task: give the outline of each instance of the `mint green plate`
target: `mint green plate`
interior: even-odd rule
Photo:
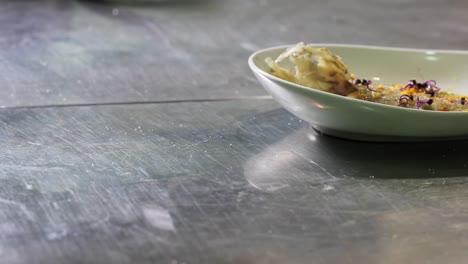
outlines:
[[[270,93],[277,102],[294,115],[312,124],[314,128],[322,133],[348,139],[371,141],[421,141],[444,140],[468,138],[468,112],[438,112],[404,108],[374,103],[341,96],[313,89],[284,80],[269,74],[269,69],[264,60],[268,57],[275,58],[289,46],[281,46],[260,50],[251,55],[249,59],[249,65],[256,77],[264,88]],[[339,56],[346,62],[351,72],[361,78],[372,79],[374,83],[390,84],[395,83],[404,83],[411,78],[421,80],[432,79],[436,80],[439,86],[445,88],[449,87],[455,92],[468,94],[468,51],[429,50],[352,45],[330,44],[313,44],[318,47],[326,47]]]

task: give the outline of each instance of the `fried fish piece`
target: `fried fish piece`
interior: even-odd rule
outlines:
[[[352,81],[352,77],[349,73],[347,66],[340,57],[334,54],[328,48],[317,48],[301,42],[296,45],[289,48],[284,52],[275,60],[267,57],[266,62],[272,70],[272,74],[280,78],[299,84],[315,89],[345,96],[356,91],[357,87]]]

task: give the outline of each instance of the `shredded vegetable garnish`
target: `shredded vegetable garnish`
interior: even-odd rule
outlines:
[[[376,90],[370,87],[370,86],[372,83],[372,81],[371,80],[361,79],[356,79],[354,82],[355,85],[360,85],[364,86],[369,90],[373,92],[377,92]]]
[[[440,91],[442,89],[436,86],[436,81],[434,80],[429,80],[424,83],[426,86],[426,88],[425,93],[431,95],[429,96],[434,97],[435,93]]]
[[[400,89],[400,90],[404,90],[408,88],[411,88],[416,87],[417,83],[416,80],[412,79],[413,80],[409,80],[407,84],[406,83],[405,87]]]
[[[274,75],[280,78],[315,89],[348,97],[379,103],[390,105],[423,110],[444,111],[468,111],[468,102],[465,95],[458,95],[452,92],[448,89],[442,89],[435,80],[430,79],[425,81],[419,82],[415,79],[411,79],[404,84],[388,84],[378,83],[374,85],[370,79],[356,78],[356,74],[350,74],[346,65],[341,58],[325,48],[318,48],[302,43],[300,43],[288,49],[275,60],[268,58],[265,60]],[[290,62],[283,62],[288,59]]]
[[[419,97],[417,97],[416,102],[416,108],[419,109],[420,109],[423,104],[425,104],[432,105],[434,101],[432,100],[434,99],[419,99]]]
[[[409,102],[414,100],[414,99],[413,95],[409,94],[410,95],[404,94],[399,97],[399,101],[400,105],[405,106],[407,106]]]

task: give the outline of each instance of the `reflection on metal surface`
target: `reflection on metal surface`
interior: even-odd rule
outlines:
[[[446,177],[461,177],[468,176],[468,161],[466,161],[464,149],[468,148],[468,141],[447,141],[424,143],[375,143],[344,140],[321,134],[317,134],[312,128],[303,127],[270,146],[248,160],[244,165],[244,172],[248,180],[253,183],[261,182],[265,186],[269,184],[267,179],[281,183],[301,162],[300,168],[313,172],[317,168],[322,174],[325,172],[334,177],[353,176],[367,178],[371,176],[375,178],[423,178]],[[269,168],[273,173],[262,173],[256,166]],[[286,159],[274,155],[278,153],[289,153]],[[256,121],[260,122],[261,118],[257,116]]]
[[[310,127],[304,127],[265,149],[247,160],[243,165],[244,171],[244,176],[251,185],[261,190],[270,192],[301,183],[322,184],[326,182],[333,182],[336,178],[326,169],[327,164],[311,155],[311,153],[305,153],[301,148],[309,144],[313,144],[316,139],[314,132]]]
[[[324,155],[333,154],[335,160],[328,162],[322,159],[327,167],[332,166],[332,161],[335,166],[342,167],[342,171],[349,176],[365,177],[373,175],[376,178],[423,178],[446,177],[457,177],[468,176],[468,161],[466,161],[463,149],[468,148],[468,141],[457,141],[422,143],[368,143],[355,141],[351,141],[338,139],[324,135],[318,135],[316,144],[317,152]]]
[[[287,177],[287,172],[283,175],[279,174],[282,170],[282,168],[287,167],[292,163],[295,156],[290,151],[284,150],[277,152],[273,149],[262,152],[249,159],[244,165],[244,175],[249,183],[250,183],[257,188],[269,192],[273,192],[289,186],[289,185],[282,180],[282,177]]]
[[[173,223],[171,216],[167,210],[157,205],[153,204],[151,205],[144,205],[142,209],[144,215],[146,219],[152,226],[165,230],[172,231],[175,229]]]
[[[315,134],[311,132],[312,133],[308,133],[308,135],[307,135],[310,141],[315,142],[317,139],[316,134]]]

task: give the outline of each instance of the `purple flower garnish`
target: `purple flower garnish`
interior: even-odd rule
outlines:
[[[411,88],[426,89],[425,92],[427,94],[431,95],[432,98],[435,94],[437,92],[441,90],[442,89],[435,85],[437,84],[435,80],[428,80],[423,83],[419,83],[414,79],[412,79],[408,81],[408,83],[404,86],[406,87],[401,88],[400,91],[407,90],[405,89]]]
[[[402,105],[406,105],[408,104],[411,99],[411,102],[414,98],[413,95],[409,94],[411,95],[401,95],[399,98],[399,103]]]
[[[353,82],[357,85],[361,84],[361,85],[365,86],[370,90],[374,92],[378,92],[376,90],[371,88],[370,85],[371,83],[372,85],[372,81],[371,80],[361,79],[357,79]]]
[[[464,97],[462,97],[460,102],[461,102],[462,105],[465,105],[466,103],[466,98]]]
[[[414,79],[410,79],[412,80],[409,80],[407,84],[406,83],[405,87],[401,88],[400,90],[402,91],[408,88],[412,88],[416,86],[417,84],[416,80]]]
[[[367,80],[363,79],[362,82],[363,85],[368,86],[373,83],[372,82],[371,80]]]
[[[427,103],[428,105],[432,105],[433,101],[433,99],[424,99],[420,100],[418,96],[417,99],[415,106],[418,110],[419,109],[422,107],[420,106]]]
[[[435,80],[427,80],[424,84],[426,85],[426,89],[425,93],[431,95],[431,97],[433,97],[435,93],[441,90],[441,88],[437,87],[436,84],[437,84]]]
[[[428,89],[432,89],[435,93],[436,92],[440,91],[440,87],[437,87],[437,82],[433,80],[426,80],[428,81],[424,82],[426,85]]]

